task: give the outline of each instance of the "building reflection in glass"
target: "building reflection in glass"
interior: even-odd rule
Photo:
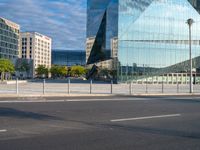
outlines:
[[[145,80],[162,77],[162,79],[172,75],[178,76],[182,74],[181,76],[186,76],[189,69],[189,33],[187,24],[185,23],[188,18],[193,18],[195,22],[192,27],[192,52],[194,71],[197,74],[200,67],[200,26],[199,1],[185,0],[105,0],[88,0],[88,14],[87,33],[87,37],[93,37],[95,40],[91,47],[89,59],[87,61],[88,64],[97,62],[112,58],[109,54],[112,54],[111,43],[112,39],[117,37],[118,41],[117,59],[116,63],[117,77],[118,82]],[[104,54],[102,58],[97,54],[102,55],[102,52]],[[94,46],[98,44],[102,46]]]

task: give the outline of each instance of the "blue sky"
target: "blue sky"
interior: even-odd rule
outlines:
[[[85,50],[86,24],[86,0],[0,0],[0,16],[6,18],[15,22],[21,25],[21,31],[34,31],[50,36],[53,40],[53,49],[72,49]]]

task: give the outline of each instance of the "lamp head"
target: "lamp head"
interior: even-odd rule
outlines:
[[[189,18],[186,23],[190,26],[194,23],[194,20],[191,18]]]

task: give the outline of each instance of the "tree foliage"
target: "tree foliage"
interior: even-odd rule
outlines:
[[[71,76],[80,76],[85,74],[86,73],[86,69],[84,67],[80,66],[72,66],[69,73],[70,73]]]
[[[9,60],[7,59],[0,59],[0,68],[1,80],[4,80],[5,78],[5,73],[12,74],[10,73],[14,73],[15,70],[14,67],[13,63]]]
[[[20,72],[28,72],[30,70],[30,66],[27,61],[24,60],[20,63],[16,64],[16,70]]]
[[[43,76],[47,77],[48,75],[48,68],[47,68],[43,65],[39,65],[37,69],[36,68],[36,72],[39,77],[43,77]]]
[[[51,74],[53,78],[65,77],[67,75],[67,71],[68,71],[67,67],[63,66],[62,66],[54,65],[56,66],[52,66],[50,70]]]

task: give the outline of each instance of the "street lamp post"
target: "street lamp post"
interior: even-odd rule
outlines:
[[[187,23],[189,27],[189,55],[190,59],[189,57],[190,63],[190,93],[193,93],[193,89],[192,76],[192,57],[191,42],[191,27],[194,22],[194,20],[190,18],[190,19],[187,20]]]

